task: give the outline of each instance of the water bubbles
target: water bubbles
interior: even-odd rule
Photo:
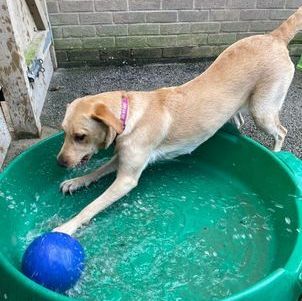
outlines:
[[[31,203],[30,206],[30,212],[33,213],[37,213],[38,211],[38,207],[36,203]]]
[[[40,198],[40,195],[37,193],[35,193],[35,201],[38,202]]]
[[[15,203],[10,203],[7,207],[12,210],[15,209]]]
[[[186,196],[181,196],[180,199],[181,202],[185,202],[187,198]]]
[[[240,237],[240,235],[238,234],[233,234],[232,237],[234,240],[238,240]]]
[[[286,224],[290,225],[291,223],[291,219],[289,217],[285,217],[285,220]]]
[[[271,226],[265,223],[265,224],[262,225],[262,227],[264,230],[268,230],[268,231],[272,230]]]

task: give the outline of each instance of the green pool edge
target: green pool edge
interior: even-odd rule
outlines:
[[[279,292],[281,287],[288,301],[296,296],[302,294],[302,233],[299,232],[292,252],[284,267],[277,269],[261,280],[244,290],[229,297],[219,300],[222,301],[253,301],[257,298],[262,298],[265,293],[265,300],[274,300],[275,297],[269,298],[271,291],[277,288]],[[297,195],[295,198],[295,203],[297,210],[298,222],[298,228],[301,229],[302,213],[302,161],[289,152],[284,152],[274,153],[253,139],[241,134],[231,126],[227,125],[215,135],[225,135],[236,136],[246,142],[255,146],[268,155],[275,161],[277,165],[281,166],[297,188]],[[21,285],[24,291],[28,290],[28,294],[32,294],[31,301],[37,300],[38,301],[46,300],[69,301],[73,300],[78,301],[82,299],[76,298],[68,297],[47,289],[31,280],[25,276],[12,264],[5,258],[0,249],[0,272],[3,271],[16,283],[10,283],[12,289]],[[16,157],[0,174],[0,181],[9,170],[31,151],[39,147],[48,141],[63,134],[59,132],[35,144]],[[278,294],[282,301],[283,295]],[[289,294],[293,296],[289,300]]]

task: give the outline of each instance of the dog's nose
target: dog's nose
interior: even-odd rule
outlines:
[[[59,165],[64,167],[68,167],[68,162],[61,154],[57,159],[57,161]]]

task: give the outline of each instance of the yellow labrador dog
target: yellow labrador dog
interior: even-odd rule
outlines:
[[[212,136],[227,121],[234,116],[239,126],[242,122],[239,114],[242,109],[248,109],[259,127],[274,138],[274,151],[280,151],[287,131],[279,122],[279,113],[294,75],[294,66],[290,59],[287,47],[289,42],[302,27],[302,6],[301,8],[278,28],[269,34],[250,37],[237,42],[224,51],[206,71],[196,78],[180,86],[164,88],[149,92],[137,92],[115,91],[77,99],[69,105],[62,126],[65,132],[64,144],[58,156],[58,162],[65,167],[73,167],[88,160],[100,149],[109,147],[115,140],[115,154],[111,160],[90,174],[63,182],[61,186],[63,193],[71,193],[81,187],[85,187],[112,172],[117,171],[116,179],[108,189],[73,218],[54,230],[71,234],[84,224],[88,222],[97,214],[132,190],[137,184],[142,172],[149,163],[160,158],[173,158],[179,155],[189,153]]]

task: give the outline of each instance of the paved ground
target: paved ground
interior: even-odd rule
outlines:
[[[205,70],[211,64],[211,60],[197,63],[167,64],[157,64],[138,66],[106,66],[94,68],[90,67],[70,69],[58,69],[55,73],[52,80],[45,105],[41,117],[45,135],[46,136],[58,130],[64,115],[67,103],[80,96],[108,91],[124,89],[127,90],[149,90],[165,86],[177,85],[185,82],[195,77]],[[288,130],[288,135],[284,146],[284,150],[288,150],[294,153],[302,159],[302,72],[297,71],[286,101],[283,107],[281,118],[284,125]],[[247,116],[245,125],[242,132],[260,141],[267,146],[271,146],[272,140],[255,128],[253,121]],[[37,140],[26,140],[14,143],[11,148],[9,154],[9,160],[29,145]]]

